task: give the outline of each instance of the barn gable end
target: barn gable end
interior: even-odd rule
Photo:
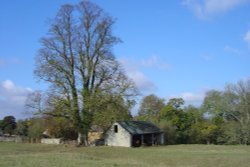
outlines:
[[[109,146],[118,146],[131,147],[131,134],[118,123],[114,123],[106,133],[105,136],[105,144]]]

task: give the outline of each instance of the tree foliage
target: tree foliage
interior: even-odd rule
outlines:
[[[33,139],[41,139],[43,135],[43,133],[46,129],[45,123],[44,119],[40,118],[33,118],[29,120],[28,125],[29,125],[28,128],[28,137],[32,138]]]
[[[138,114],[138,118],[136,119],[148,121],[155,122],[155,123],[159,121],[160,111],[164,106],[165,105],[164,102],[165,100],[160,98],[153,94],[151,94],[149,95],[144,97],[141,102]]]
[[[240,81],[236,84],[231,84],[227,86],[224,91],[212,91],[208,92],[203,104],[203,110],[211,115],[211,119],[217,120],[217,124],[223,125],[225,133],[225,141],[234,141],[235,144],[236,140],[239,144],[248,144],[250,141],[250,134],[249,130],[250,126],[250,79],[245,81]]]
[[[4,117],[4,118],[2,122],[2,128],[4,133],[7,134],[11,135],[14,134],[16,127],[16,120],[14,116],[8,116]]]
[[[132,107],[133,107],[135,102],[133,101],[123,99],[121,96],[115,96],[110,94],[106,94],[101,100],[100,98],[102,104],[97,107],[93,115],[93,123],[94,125],[98,125],[104,129],[105,130],[111,126],[115,121],[118,121],[131,120],[132,118],[130,111]]]
[[[61,117],[57,117],[47,116],[43,118],[45,122],[45,124],[46,130],[49,136],[50,137],[57,138],[61,138],[65,140],[76,140],[78,135],[77,132],[74,127],[72,123],[72,122],[67,119]]]
[[[175,139],[177,143],[188,143],[189,138],[188,135],[188,131],[194,121],[193,119],[194,119],[192,115],[186,112],[183,111],[185,110],[181,107],[184,105],[184,100],[180,98],[173,98],[168,101],[167,105],[162,108],[160,112],[160,116],[161,120],[167,121],[176,131],[176,135]]]

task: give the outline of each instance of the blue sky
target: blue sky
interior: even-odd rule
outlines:
[[[123,43],[115,46],[113,50],[118,59],[123,65],[127,73],[135,82],[144,96],[153,93],[163,98],[168,99],[172,97],[182,97],[189,104],[200,105],[206,91],[212,89],[222,89],[228,83],[235,83],[242,79],[250,78],[250,0],[177,0],[173,1],[159,0],[93,0],[92,2],[96,3],[117,20],[114,26],[114,34],[121,38]],[[48,19],[54,17],[60,6],[66,3],[77,4],[78,0],[21,0],[1,0],[0,21],[0,119],[7,115],[13,115],[19,118],[24,117],[23,112],[23,106],[27,94],[38,89],[46,89],[45,83],[37,82],[33,76],[34,64],[34,59],[40,46],[39,39],[46,34],[49,26]]]

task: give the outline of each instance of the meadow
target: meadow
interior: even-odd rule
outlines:
[[[125,167],[137,167],[141,166],[146,167],[234,167],[238,166],[243,167],[250,167],[250,146],[228,146],[206,145],[180,145],[166,146],[150,147],[132,148],[110,147],[76,147],[68,145],[52,145],[32,144],[10,143],[2,143],[0,145],[0,166],[3,167],[74,167],[110,167],[114,166]]]

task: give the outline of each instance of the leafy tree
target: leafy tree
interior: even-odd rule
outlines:
[[[164,102],[165,100],[160,98],[153,94],[146,96],[142,99],[137,119],[142,120],[151,121],[156,123],[159,122],[159,115],[160,111],[164,106],[165,105]]]
[[[174,129],[176,129],[176,143],[187,143],[188,141],[188,130],[192,123],[189,116],[186,112],[185,113],[181,107],[184,105],[184,100],[180,98],[172,98],[174,99],[170,99],[166,106],[163,107],[160,112],[160,118],[161,120],[168,121],[171,126],[173,126]]]
[[[203,114],[201,110],[199,110],[201,109],[194,106],[190,105],[184,108],[184,112],[187,113],[189,119],[191,124],[195,124],[199,122],[203,121]]]
[[[103,98],[100,99],[100,104],[103,104],[98,106],[97,105],[93,118],[93,124],[101,126],[104,130],[105,130],[110,127],[110,126],[113,122],[118,121],[131,120],[132,118],[130,111],[132,107],[133,107],[135,102],[133,101],[125,101],[122,97],[111,95],[104,95]]]
[[[203,121],[192,125],[191,132],[191,134],[195,136],[196,137],[194,141],[198,143],[204,143],[208,144],[212,143],[216,144],[217,142],[217,138],[218,126],[215,125],[208,121],[204,121],[206,120]]]
[[[176,144],[177,137],[177,133],[176,129],[177,131],[176,127],[173,126],[169,121],[165,120],[161,120],[158,124],[160,129],[161,128],[163,130],[164,134],[164,141],[165,139],[164,143],[167,144]]]
[[[185,125],[186,127],[185,132],[187,136],[186,136],[187,138],[186,139],[187,143],[193,143],[191,144],[197,143],[201,143],[200,136],[199,137],[200,129],[197,128],[199,124],[205,121],[203,117],[203,113],[201,112],[200,108],[195,107],[191,105],[188,106],[183,109],[185,110],[183,110],[186,116],[186,121]]]
[[[4,118],[2,124],[3,128],[3,132],[7,134],[12,135],[14,132],[16,128],[16,121],[14,116],[7,116],[5,117]]]
[[[225,92],[225,99],[228,105],[227,106],[227,112],[225,113],[226,117],[227,120],[231,120],[237,122],[239,127],[240,127],[240,143],[245,145],[249,143],[250,143],[250,130],[249,132],[250,126],[250,80],[245,80],[247,81],[240,81],[236,84],[232,84],[227,86]]]
[[[52,110],[43,110],[42,112],[50,115],[64,117],[72,121],[74,126],[78,133],[78,138],[79,144],[83,144],[87,145],[87,133],[93,121],[93,114],[98,103],[97,98],[104,93],[118,95],[124,98],[131,98],[135,93],[134,85],[126,76],[112,52],[113,46],[121,41],[111,33],[114,22],[113,18],[108,15],[98,6],[88,1],[83,1],[76,5],[63,5],[52,22],[51,27],[47,36],[41,39],[42,46],[36,58],[36,65],[35,74],[38,78],[47,82],[53,87],[53,94],[56,99],[64,103],[67,108],[61,113],[48,113]]]
[[[72,123],[67,119],[60,117],[54,117],[48,116],[44,118],[45,122],[46,131],[47,129],[49,134],[52,137],[58,138],[62,138],[66,140],[76,140],[77,138],[77,132],[74,128]]]
[[[241,136],[241,128],[239,124],[237,122],[233,121],[229,121],[225,123],[224,123],[221,128],[223,133],[222,132],[218,139],[218,143],[227,144],[241,144],[242,141]]]
[[[41,139],[44,131],[46,130],[45,121],[43,118],[33,118],[29,120],[28,125],[29,126],[28,129],[28,137],[29,137],[33,139]]]
[[[183,122],[186,118],[186,116],[182,108],[181,110],[181,105],[185,104],[184,103],[183,99],[177,98],[172,98],[174,99],[170,99],[166,106],[163,107],[160,112],[160,118],[163,119],[170,121],[174,127],[175,126],[178,129],[184,129],[185,127],[185,122]]]
[[[222,125],[224,123],[230,127],[225,129],[227,131],[227,135],[232,134],[226,138],[232,137],[234,141],[239,141],[240,144],[248,144],[249,142],[250,134],[249,130],[250,126],[250,79],[245,81],[240,81],[236,84],[231,84],[226,87],[224,91],[218,92],[220,91],[212,91],[208,92],[205,98],[203,105],[203,110],[209,113],[210,117],[215,120],[217,125],[219,124]],[[229,133],[228,129],[233,131]],[[239,137],[235,140],[235,136]],[[235,126],[235,128],[231,127]],[[235,134],[237,131],[237,135]]]
[[[169,100],[167,105],[174,107],[175,109],[179,109],[180,107],[184,105],[184,100],[181,98],[173,98]]]
[[[211,90],[207,92],[204,100],[202,106],[202,111],[210,117],[214,117],[218,116],[220,117],[224,117],[224,113],[226,113],[227,112],[226,107],[226,103],[224,97],[224,93],[221,91],[213,90]]]

